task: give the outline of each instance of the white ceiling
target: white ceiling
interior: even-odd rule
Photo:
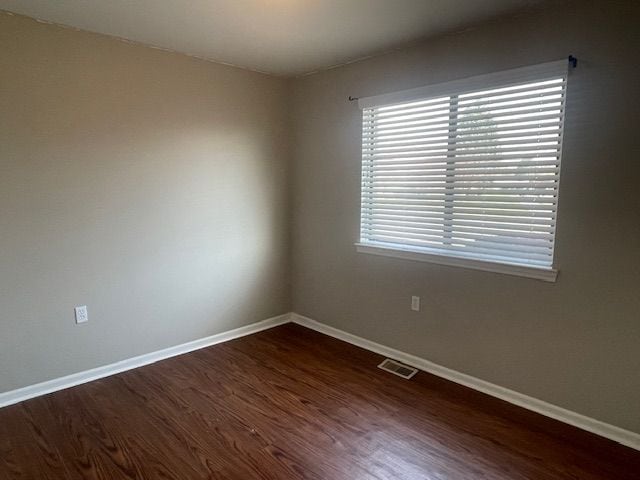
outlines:
[[[212,60],[279,75],[296,75],[344,63],[393,48],[427,36],[461,28],[497,15],[508,13],[539,2],[539,0],[0,0],[1,9],[52,22],[119,37]]]

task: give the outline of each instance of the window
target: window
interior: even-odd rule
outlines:
[[[553,264],[567,72],[567,61],[545,64],[360,100],[363,110],[362,155],[361,220],[359,251],[524,275],[552,281],[557,277]]]

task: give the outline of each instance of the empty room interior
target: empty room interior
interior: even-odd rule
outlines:
[[[629,0],[0,0],[0,479],[461,480],[640,480],[640,3]]]

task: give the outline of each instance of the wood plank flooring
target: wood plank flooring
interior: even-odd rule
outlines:
[[[452,480],[465,479],[525,479],[640,480],[640,453],[422,372],[409,382],[377,369],[382,357],[290,323],[270,330],[63,391],[0,409],[0,479],[321,479],[325,480],[406,479]]]

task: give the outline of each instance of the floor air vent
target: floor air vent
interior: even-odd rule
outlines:
[[[416,374],[418,370],[414,368],[405,365],[393,360],[389,359],[385,359],[378,367],[384,370],[393,374],[401,377],[405,379],[410,379]]]

